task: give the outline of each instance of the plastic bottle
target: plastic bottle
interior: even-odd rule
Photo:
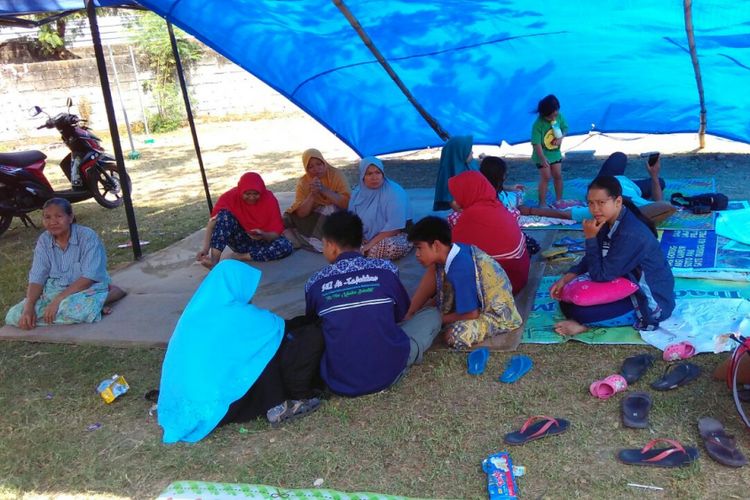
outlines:
[[[558,139],[562,138],[563,134],[557,121],[556,120],[552,122],[551,123],[552,129],[554,137]]]

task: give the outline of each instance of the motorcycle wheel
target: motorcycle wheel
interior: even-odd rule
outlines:
[[[1,235],[10,227],[13,217],[12,215],[2,214],[0,216],[0,235]]]
[[[102,206],[106,208],[111,209],[119,207],[123,201],[122,197],[123,193],[120,177],[116,165],[112,164],[100,164],[89,169],[86,176],[86,185],[96,201]],[[130,180],[128,175],[126,179],[130,188]]]

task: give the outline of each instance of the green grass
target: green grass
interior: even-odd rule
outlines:
[[[699,446],[695,421],[702,415],[713,415],[726,422],[730,433],[744,434],[724,386],[706,375],[688,387],[665,393],[653,393],[654,407],[649,430],[623,429],[619,422],[619,396],[607,401],[596,400],[586,392],[589,382],[615,371],[624,357],[640,350],[632,347],[593,347],[572,343],[560,346],[522,346],[522,351],[535,359],[535,369],[514,386],[495,381],[510,354],[493,353],[484,376],[466,376],[464,355],[434,351],[399,384],[386,392],[355,399],[332,398],[311,416],[275,430],[260,422],[222,427],[197,444],[162,445],[160,429],[141,395],[158,385],[163,349],[126,349],[5,342],[0,347],[0,427],[3,445],[0,451],[0,497],[32,492],[52,494],[111,494],[142,498],[153,497],[171,481],[180,479],[258,483],[300,488],[311,487],[315,479],[324,478],[325,487],[437,498],[483,498],[486,480],[479,466],[485,455],[508,448],[516,464],[526,465],[526,476],[518,480],[523,497],[566,498],[620,498],[640,496],[641,492],[625,485],[630,482],[664,487],[669,498],[708,498],[723,492],[742,495],[750,485],[750,475],[717,465],[703,455],[698,465],[677,471],[630,467],[617,463],[614,452],[621,447],[640,447],[654,437],[668,437]],[[566,434],[511,449],[502,444],[503,434],[520,426],[526,415],[545,414],[569,419],[573,426]],[[130,392],[108,406],[93,392],[97,382],[117,372],[130,382]],[[696,361],[709,373],[718,357],[701,355]],[[642,389],[661,372],[655,367],[635,388]],[[87,425],[101,423],[101,429],[88,432]]]
[[[517,384],[504,385],[495,381],[511,354],[493,353],[485,374],[476,378],[465,374],[465,355],[434,351],[397,386],[385,392],[356,399],[332,398],[313,415],[273,431],[262,421],[218,429],[198,444],[164,446],[156,419],[148,414],[149,403],[141,396],[158,385],[164,350],[0,342],[0,498],[45,495],[155,497],[170,481],[187,479],[310,488],[319,477],[327,488],[442,498],[486,498],[486,479],[480,468],[481,459],[496,451],[508,448],[515,463],[526,466],[526,476],[518,480],[522,498],[639,498],[653,493],[626,486],[630,482],[664,487],[666,498],[748,497],[750,474],[712,463],[699,444],[696,421],[702,415],[716,416],[739,438],[740,448],[747,454],[750,448],[725,387],[705,375],[687,387],[666,393],[653,393],[654,403],[650,430],[623,429],[619,421],[619,396],[607,401],[594,400],[587,392],[589,383],[617,371],[623,358],[644,349],[624,346],[588,346],[572,343],[554,346],[521,346],[520,350],[534,358],[535,368]],[[129,161],[141,238],[151,242],[143,251],[151,253],[186,236],[204,225],[208,213],[187,133],[180,142],[177,134],[160,136],[138,161]],[[279,176],[269,186],[275,190],[292,190],[298,173],[298,152],[252,153],[244,136],[201,140],[214,198],[248,168]],[[32,249],[39,232],[16,224],[0,240],[0,313],[23,297]],[[614,452],[623,447],[640,447],[654,437],[670,437],[700,448],[702,455],[698,465],[678,471],[630,467],[617,463]],[[108,211],[89,201],[74,206],[80,223],[94,228],[103,237],[112,270],[131,261],[132,252],[115,248],[129,239],[123,209]],[[568,433],[512,449],[503,445],[503,435],[521,425],[526,416],[544,414],[570,419],[572,427]],[[408,188],[430,186],[436,163],[423,161],[388,162],[387,173]],[[99,381],[116,373],[126,376],[132,390],[109,406],[93,391]],[[520,160],[511,162],[512,182],[535,180],[536,170]],[[673,161],[672,176],[705,176],[705,165],[696,163],[693,172],[684,169],[687,160]],[[596,168],[594,163],[565,166],[568,176],[585,176]],[[709,373],[720,357],[706,354],[695,359]],[[661,373],[656,367],[634,389],[642,390]],[[724,193],[742,189],[727,181]],[[343,169],[353,182],[354,163]],[[97,421],[103,427],[90,433],[86,428]],[[52,154],[48,171],[56,170]]]

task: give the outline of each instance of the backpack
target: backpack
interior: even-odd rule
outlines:
[[[728,197],[721,193],[707,193],[690,196],[684,196],[680,193],[674,193],[671,197],[671,204],[691,210],[695,214],[702,214],[717,210],[725,210],[728,205]]]

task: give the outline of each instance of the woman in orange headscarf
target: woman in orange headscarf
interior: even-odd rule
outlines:
[[[281,259],[291,254],[293,250],[291,242],[281,235],[284,229],[278,201],[271,191],[267,190],[264,181],[258,173],[250,172],[243,174],[237,186],[222,194],[213,209],[207,227],[203,247],[195,259],[209,269],[217,264],[225,247],[229,246],[235,253],[235,258],[248,261],[265,261]]]
[[[321,235],[321,228],[327,216],[338,210],[347,209],[350,198],[350,190],[346,180],[340,171],[330,165],[318,150],[312,148],[303,152],[302,160],[306,173],[297,182],[295,202],[285,211],[284,223],[287,228],[286,235],[298,246],[303,246],[309,249],[322,250]]]
[[[505,271],[512,284],[513,293],[517,294],[526,284],[528,280],[530,261],[526,246],[525,236],[521,231],[514,215],[510,213],[498,199],[496,190],[480,172],[471,171],[462,173],[449,179],[448,186],[451,195],[462,210],[461,215],[452,230],[453,241],[475,245],[496,260]]]

